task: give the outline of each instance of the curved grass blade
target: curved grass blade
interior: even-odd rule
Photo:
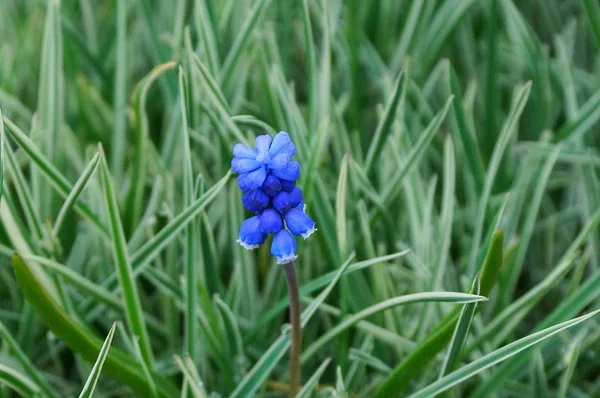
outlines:
[[[97,359],[92,369],[91,373],[86,382],[82,391],[79,396],[79,398],[92,398],[95,388],[100,376],[101,371],[109,351],[115,331],[117,326],[117,322],[114,322],[101,349]]]
[[[331,361],[331,358],[327,358],[317,369],[311,377],[310,377],[296,396],[296,398],[310,398],[321,377],[325,371],[327,367]]]
[[[0,363],[0,385],[5,384],[18,393],[23,397],[36,397],[40,392],[39,387],[34,383],[28,377],[4,364]]]
[[[385,208],[392,200],[400,190],[403,179],[418,161],[439,129],[447,114],[454,98],[452,95],[447,101],[443,109],[438,113],[421,134],[418,140],[409,153],[405,162],[389,179],[387,184],[380,196],[379,203]],[[371,221],[374,219],[371,216]]]
[[[148,368],[153,369],[153,356],[151,347],[135,279],[133,273],[130,259],[127,249],[127,245],[119,212],[116,194],[105,157],[101,154],[101,166],[103,187],[107,213],[111,230],[112,240],[113,257],[119,279],[119,283],[123,293],[123,300],[126,311],[126,315],[127,323],[131,333],[135,336],[139,337],[141,349],[145,363]]]
[[[459,312],[453,311],[440,321],[436,327],[429,333],[428,337],[400,362],[375,393],[375,398],[382,398],[396,395],[403,391],[410,383],[448,343],[452,337],[453,332],[458,321]],[[487,297],[495,283],[503,260],[503,233],[499,230],[494,233],[490,246],[481,269],[481,295]]]
[[[488,168],[482,192],[477,210],[477,219],[475,222],[475,231],[474,231],[472,248],[468,270],[468,274],[473,274],[475,270],[477,256],[480,246],[481,235],[483,231],[486,211],[496,175],[498,173],[501,161],[507,146],[512,135],[515,131],[517,122],[525,106],[531,90],[531,82],[527,82],[517,93],[512,104],[511,109],[496,143]]]
[[[463,148],[469,170],[474,180],[477,192],[481,192],[483,188],[485,176],[484,166],[479,154],[481,153],[476,137],[469,124],[466,118],[466,113],[464,109],[464,103],[462,94],[455,71],[451,66],[449,69],[449,91],[456,98],[453,102],[453,112],[457,125],[460,138]]]
[[[45,157],[36,145],[32,142],[30,138],[13,123],[4,116],[4,122],[8,132],[17,144],[28,156],[37,167],[46,177],[62,197],[66,198],[73,188],[67,178],[62,175],[58,169]],[[94,225],[105,237],[109,238],[109,233],[108,229],[100,220],[99,216],[94,213],[87,205],[80,200],[77,200],[74,205],[75,210]]]
[[[445,2],[441,5],[433,18],[429,23],[426,35],[422,41],[427,44],[419,48],[426,52],[419,54],[421,60],[423,70],[428,70],[438,56],[440,51],[446,40],[453,30],[475,2],[474,0],[450,0]]]
[[[148,263],[158,256],[159,253],[200,213],[213,201],[225,186],[231,175],[230,171],[203,195],[194,202],[175,217],[155,235],[134,253],[131,256],[131,265],[134,277],[143,273]],[[115,284],[117,277],[116,272],[112,272],[110,276],[106,278],[102,285],[109,288],[113,294],[118,288]],[[86,311],[90,311],[90,302],[86,302],[83,306]]]
[[[87,361],[94,362],[101,350],[102,341],[89,331],[84,329],[67,315],[41,284],[30,268],[18,254],[14,254],[12,260],[17,282],[24,295],[55,335],[74,351],[78,353]],[[117,380],[143,395],[149,396],[150,390],[136,360],[114,347],[105,360],[104,369]],[[162,397],[168,398],[176,395],[175,389],[168,381],[158,374],[153,374],[153,379],[157,384]]]
[[[196,223],[192,222],[186,227],[185,234],[185,274],[186,296],[185,327],[185,334],[184,338],[186,351],[193,358],[195,358],[196,348],[196,326],[195,311],[198,293],[198,278],[196,270],[197,261],[196,260],[197,232]],[[182,68],[180,66],[179,71],[179,84],[181,111],[182,116],[183,170],[183,202],[186,207],[192,204],[195,196],[194,191],[193,171],[188,126],[189,98],[187,82]]]
[[[127,87],[127,6],[128,2],[125,0],[116,0],[116,49],[114,83],[114,128],[111,140],[112,147],[110,163],[111,165],[111,170],[117,181],[121,181],[124,170],[124,160],[125,156],[127,139],[127,100],[126,95]]]
[[[577,117],[565,124],[557,131],[555,140],[556,142],[580,138],[593,127],[594,127],[600,118],[600,89],[579,109]]]
[[[139,221],[142,212],[143,198],[143,194],[146,177],[147,160],[149,133],[149,123],[146,108],[146,101],[148,93],[153,83],[165,72],[176,67],[176,62],[168,62],[157,66],[143,79],[139,82],[134,91],[134,96],[133,100],[135,113],[134,146],[134,156],[133,160],[130,187],[127,197],[126,204],[127,212],[125,212],[126,221],[125,225],[130,233],[134,230]]]
[[[53,227],[53,232],[54,236],[57,236],[67,213],[75,203],[77,199],[96,169],[100,158],[100,152],[97,152],[87,165],[82,174],[73,187],[71,191],[67,196],[64,203],[59,212]]]
[[[246,47],[248,40],[254,29],[261,15],[261,12],[270,1],[271,0],[260,0],[255,3],[242,27],[236,37],[224,61],[221,69],[220,80],[224,88],[230,87],[229,86],[239,59]]]
[[[6,342],[10,350],[19,362],[23,369],[36,385],[40,391],[41,391],[49,397],[53,398],[57,398],[59,397],[58,393],[54,390],[50,384],[35,367],[34,365],[1,321],[0,322],[0,340]]]
[[[190,369],[190,360],[187,356],[185,362],[177,355],[175,355],[174,358],[177,365],[181,370],[194,398],[208,398],[202,382],[199,378],[195,369]]]
[[[580,232],[557,264],[548,275],[533,288],[519,298],[507,307],[490,322],[486,326],[477,337],[472,346],[476,346],[484,341],[494,341],[497,343],[518,325],[515,322],[516,319],[522,319],[553,287],[565,277],[574,264],[580,248],[587,240],[600,223],[600,207],[592,216],[590,220]]]
[[[444,362],[439,376],[442,377],[453,369],[458,359],[467,337],[471,323],[475,314],[475,310],[477,306],[477,302],[465,304],[462,309],[451,341],[449,350]],[[478,274],[473,282],[470,292],[472,294],[479,295],[481,286],[480,283],[480,276]]]
[[[255,326],[247,336],[245,340],[251,339],[256,333],[262,329],[278,315],[288,307],[289,302],[287,297],[270,306],[272,307],[267,312],[255,322]],[[408,254],[411,250],[405,250],[400,252],[364,261],[358,262],[348,266],[343,275],[347,275],[379,263],[390,261]],[[300,289],[300,296],[305,296],[309,295],[320,288],[325,286],[331,282],[337,275],[337,271],[333,271],[304,284]],[[352,261],[352,257],[348,260]]]
[[[410,396],[410,398],[426,398],[431,397],[443,392],[490,367],[511,357],[526,349],[547,339],[565,330],[575,326],[587,320],[600,313],[599,309],[583,316],[561,323],[532,334],[505,346],[453,372],[416,393]]]
[[[407,80],[406,71],[401,71],[395,83],[394,88],[375,131],[374,135],[371,141],[364,165],[365,174],[368,174],[372,166],[375,159],[377,159],[386,141],[390,134],[399,109],[404,101],[402,99],[406,97]],[[402,110],[400,110],[400,115],[402,115]]]
[[[309,359],[322,347],[341,333],[363,319],[385,310],[401,305],[422,302],[438,302],[461,303],[467,303],[483,301],[487,301],[486,297],[464,293],[444,292],[429,292],[421,293],[411,294],[393,298],[374,305],[363,310],[344,319],[333,328],[323,335],[316,341],[306,348],[301,357],[301,361],[305,362]]]

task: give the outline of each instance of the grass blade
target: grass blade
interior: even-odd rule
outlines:
[[[458,321],[459,312],[450,312],[445,318],[441,320],[422,343],[399,363],[375,393],[376,398],[388,397],[403,391],[409,384],[448,343],[452,337],[453,332]],[[496,281],[503,259],[503,231],[496,231],[493,236],[489,249],[481,268],[481,296],[488,296]]]
[[[127,245],[120,217],[116,194],[105,157],[101,153],[101,163],[102,179],[104,191],[104,198],[112,236],[112,247],[113,257],[119,279],[119,284],[123,293],[123,300],[126,311],[126,317],[128,326],[132,334],[140,339],[140,345],[145,364],[148,368],[153,369],[153,356],[141,306],[140,297],[138,293],[129,255],[127,251]]]
[[[28,377],[4,364],[0,363],[0,383],[8,386],[23,397],[33,397],[37,396],[40,392],[39,387],[31,381]]]
[[[473,274],[475,266],[485,219],[486,210],[496,176],[499,170],[501,160],[511,137],[515,131],[518,120],[525,106],[531,90],[531,82],[528,82],[518,90],[512,104],[510,112],[505,122],[494,149],[488,168],[483,189],[477,210],[477,218],[475,224],[475,228],[469,266],[469,274]]]
[[[110,330],[104,343],[101,348],[100,352],[90,375],[87,380],[82,391],[79,396],[79,398],[92,398],[95,388],[100,376],[101,371],[109,351],[117,325],[115,321]]]
[[[296,396],[296,398],[308,398],[312,396],[312,393],[319,381],[319,380],[325,371],[327,367],[331,361],[331,358],[327,358],[317,369],[313,374],[307,381],[299,392]]]
[[[333,328],[327,332],[305,349],[300,360],[305,363],[312,356],[322,347],[341,333],[353,325],[362,320],[377,313],[400,305],[423,302],[438,302],[461,303],[466,303],[482,301],[487,301],[486,297],[464,293],[444,292],[429,292],[425,293],[419,293],[406,295],[390,299],[367,308],[357,313],[345,318]]]
[[[410,398],[425,398],[433,396],[447,390],[452,387],[488,368],[513,356],[524,350],[549,338],[561,332],[577,325],[587,320],[600,313],[600,309],[583,316],[558,324],[527,336],[490,353],[433,383],[427,387],[410,396]]]
[[[82,174],[73,187],[67,196],[59,212],[53,227],[53,235],[57,236],[67,213],[73,206],[92,175],[95,171],[100,158],[100,152],[97,152],[87,165]]]
[[[377,159],[386,141],[390,134],[397,115],[402,102],[402,98],[405,98],[406,93],[407,81],[406,71],[401,71],[394,86],[394,88],[387,103],[383,114],[378,124],[368,150],[364,165],[365,173],[368,174],[372,166],[375,159]],[[400,115],[402,115],[402,110],[399,111]]]
[[[14,270],[19,287],[25,296],[55,335],[74,351],[78,353],[88,362],[95,362],[101,350],[102,341],[82,327],[68,316],[40,283],[30,268],[19,255],[15,254],[12,258]],[[113,348],[106,358],[104,366],[108,373],[117,380],[143,395],[148,396],[150,390],[136,360],[119,350]],[[153,378],[159,385],[161,396],[167,398],[175,395],[174,388],[168,381],[157,374],[153,374]]]
[[[475,314],[475,310],[477,306],[477,302],[465,304],[462,309],[451,341],[447,356],[444,361],[440,375],[442,377],[452,370],[456,363],[467,338],[472,321]],[[480,295],[480,278],[478,274],[473,282],[470,292],[471,294]]]

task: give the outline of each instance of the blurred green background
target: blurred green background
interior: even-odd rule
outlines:
[[[287,298],[283,273],[265,247],[247,253],[235,241],[245,213],[237,185],[229,172],[233,144],[284,129],[294,139],[302,172],[299,182],[319,232],[299,246],[298,268],[304,312],[303,396],[428,397],[442,393],[449,397],[590,397],[600,395],[600,326],[592,311],[600,307],[600,152],[600,3],[596,0],[109,0],[1,0],[0,9],[0,127],[2,147],[0,231],[0,397],[133,396],[285,397],[288,378]],[[480,293],[490,301],[466,304],[445,292]]]

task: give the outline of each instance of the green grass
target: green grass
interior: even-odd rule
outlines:
[[[302,171],[299,183],[319,231],[299,246],[298,272],[303,323],[302,388],[298,396],[405,397],[522,397],[541,396],[579,397],[600,395],[600,319],[596,316],[600,303],[600,7],[595,0],[287,0],[78,0],[2,0],[0,12],[0,397],[127,396],[162,397],[284,397],[288,386],[290,335],[285,277],[265,246],[248,253],[236,243],[239,225],[247,217],[230,165],[234,143],[252,143],[256,135],[286,130],[295,142]]]

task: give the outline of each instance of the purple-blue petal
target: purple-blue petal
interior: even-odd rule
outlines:
[[[269,153],[272,157],[278,154],[285,148],[290,144],[294,145],[291,140],[290,136],[285,131],[281,131],[276,134],[270,146]],[[290,147],[287,150],[289,155],[292,157],[294,153],[289,154]],[[295,152],[295,147],[293,147],[293,151]]]
[[[255,216],[245,220],[241,225],[237,242],[241,244],[246,250],[251,250],[256,248],[266,240],[267,234],[261,231],[260,226],[260,217]]]
[[[260,227],[263,232],[268,233],[272,233],[274,234],[280,231],[283,227],[283,222],[281,216],[278,212],[273,209],[265,209],[261,215]]]
[[[241,143],[236,143],[233,149],[233,153],[234,157],[241,158],[255,159],[257,154],[256,150],[252,149]]]
[[[268,164],[269,168],[273,170],[278,170],[285,169],[287,166],[290,160],[290,156],[288,154],[284,153],[280,153],[271,158],[271,159]]]
[[[312,233],[316,232],[315,223],[306,213],[295,208],[292,208],[284,214],[284,218],[288,229],[292,234],[297,236],[301,236],[305,239],[309,237]]]
[[[247,173],[255,170],[259,168],[262,164],[254,159],[246,158],[242,158],[234,157],[231,162],[231,167],[234,172],[240,174]]]
[[[260,135],[255,138],[255,142],[257,154],[257,160],[261,162],[268,161],[269,157],[269,148],[271,144],[272,140],[271,135]]]
[[[281,180],[280,180],[276,177],[272,175],[268,175],[265,180],[262,186],[262,188],[268,195],[273,196],[275,195],[281,190],[282,186]]]
[[[281,179],[292,181],[296,181],[300,174],[300,166],[298,162],[294,161],[290,161],[284,169],[273,170],[273,175]]]
[[[273,241],[271,247],[271,254],[275,256],[278,264],[284,264],[292,261],[297,258],[296,249],[297,251],[297,244],[294,238],[289,231],[283,229],[274,235]]]
[[[248,173],[245,173],[237,177],[238,184],[242,192],[247,192],[256,189],[262,185],[266,177],[267,172],[265,167],[261,167],[256,170]]]
[[[258,188],[243,195],[242,200],[245,207],[249,210],[255,213],[261,213],[268,205],[271,197],[260,188]]]

